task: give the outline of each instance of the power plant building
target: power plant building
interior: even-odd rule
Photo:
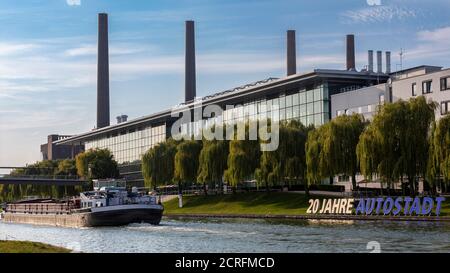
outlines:
[[[317,69],[307,73],[297,74],[295,35],[295,30],[288,30],[286,40],[286,76],[281,78],[270,78],[220,92],[201,98],[196,97],[195,49],[194,21],[187,21],[185,43],[185,101],[177,106],[191,109],[191,111],[201,103],[202,108],[213,104],[225,109],[229,106],[234,106],[233,109],[225,110],[220,117],[192,121],[184,126],[186,133],[193,134],[200,128],[220,119],[227,124],[239,121],[263,119],[272,114],[273,105],[277,106],[280,120],[298,120],[305,125],[320,126],[347,109],[379,104],[385,101],[392,101],[385,91],[390,90],[391,78],[396,74],[391,72],[390,52],[386,53],[386,71],[382,71],[381,51],[377,52],[378,66],[374,72],[373,51],[369,51],[369,67],[358,72],[355,63],[355,37],[351,35],[346,36],[346,56],[342,56],[347,70]],[[107,18],[106,14],[99,14],[99,24],[97,114],[97,129],[57,141],[57,145],[84,145],[86,149],[95,148],[107,148],[111,151],[123,170],[122,175],[131,175],[133,181],[143,180],[138,165],[142,155],[152,147],[164,141],[171,136],[171,128],[178,117],[171,117],[172,109],[129,120],[118,119],[118,124],[109,125],[109,84]],[[403,97],[403,93],[394,89],[392,98]],[[347,100],[356,101],[345,106]],[[126,166],[137,166],[132,171]],[[422,87],[420,75],[417,84]],[[439,80],[433,79],[433,88],[436,88],[434,82]],[[338,107],[333,106],[335,98]],[[450,101],[448,91],[445,96]],[[370,94],[368,100],[365,94]],[[369,108],[368,112],[376,110]],[[352,96],[353,92],[359,96]]]

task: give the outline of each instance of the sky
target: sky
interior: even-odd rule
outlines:
[[[111,124],[117,115],[126,114],[132,119],[170,108],[184,100],[184,20],[195,20],[197,64],[197,96],[203,96],[271,77],[282,77],[286,74],[285,63],[285,38],[287,29],[295,29],[297,37],[297,69],[300,74],[317,68],[328,69],[345,69],[345,35],[352,33],[356,36],[357,70],[367,65],[367,49],[392,51],[392,70],[400,69],[399,49],[405,50],[403,68],[424,64],[450,67],[450,0],[282,0],[257,0],[253,1],[231,0],[131,0],[0,0],[0,166],[21,166],[41,159],[40,144],[45,143],[48,134],[77,134],[91,130],[96,125],[96,65],[97,13],[105,12],[109,13]]]

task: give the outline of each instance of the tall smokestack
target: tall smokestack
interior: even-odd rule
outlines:
[[[368,53],[368,70],[369,72],[373,72],[374,70],[374,61],[373,56],[374,58],[373,53],[374,53],[373,50],[369,50]]]
[[[288,30],[287,33],[287,76],[293,75],[296,74],[296,47],[295,30]]]
[[[391,53],[392,52],[388,51],[384,54],[386,54],[386,69],[385,73],[388,74],[392,73],[391,72]]]
[[[346,40],[346,58],[347,70],[356,70],[355,59],[355,38],[353,34],[349,34],[351,35],[347,35]]]
[[[196,76],[195,53],[195,40],[194,25],[194,21],[186,21],[186,28],[185,63],[185,102],[191,101],[195,99],[196,95]]]
[[[108,37],[108,15],[105,13],[99,13],[98,16],[98,56],[97,79],[97,128],[101,128],[106,127],[110,125],[110,117],[109,94],[109,60]]]
[[[382,73],[382,51],[377,51],[377,73]]]

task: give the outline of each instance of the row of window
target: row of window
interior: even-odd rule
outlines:
[[[110,150],[114,156],[115,160],[119,163],[130,162],[137,160],[149,149],[159,143],[165,141],[166,137],[166,125],[154,127],[148,127],[141,130],[125,132],[119,135],[107,137],[87,142],[85,144],[86,149],[95,148],[106,148]]]
[[[422,81],[422,94],[429,94],[433,92],[433,89],[432,80]],[[440,78],[440,89],[441,91],[445,91],[450,90],[450,77]],[[412,96],[418,96],[417,83],[412,83]]]

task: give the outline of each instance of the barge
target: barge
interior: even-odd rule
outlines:
[[[71,198],[66,200],[44,199],[40,199],[24,200],[17,202],[7,204],[2,218],[4,222],[48,225],[72,227],[122,226],[132,223],[148,223],[154,225],[159,225],[164,209],[156,196],[150,195],[134,186],[129,192],[126,186],[126,182],[122,180],[93,180],[95,190],[81,193],[78,197]]]

